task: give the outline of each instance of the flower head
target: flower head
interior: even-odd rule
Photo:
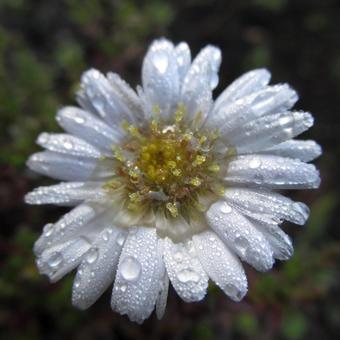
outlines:
[[[113,282],[111,306],[116,311],[142,323],[155,308],[160,319],[165,311],[169,280],[180,297],[187,302],[204,299],[210,277],[232,300],[240,301],[247,292],[247,281],[240,259],[261,271],[270,270],[275,259],[286,260],[293,254],[291,239],[279,227],[284,219],[302,226],[310,214],[307,206],[278,194],[275,189],[317,188],[320,181],[318,171],[308,162],[320,155],[322,149],[313,141],[292,139],[313,125],[313,118],[308,112],[290,110],[299,97],[287,84],[269,85],[270,75],[266,69],[251,70],[235,81],[213,101],[212,92],[217,85],[222,52],[214,46],[206,46],[191,63],[190,49],[186,43],[175,45],[163,38],[152,43],[143,62],[142,83],[135,92],[117,74],[109,73],[105,76],[93,68],[83,74],[77,98],[80,107],[64,107],[57,114],[57,122],[67,132],[57,134],[41,133],[36,142],[47,150],[31,155],[27,165],[34,171],[64,181],[56,185],[38,188],[26,195],[26,202],[33,204],[52,204],[76,207],[55,223],[46,225],[34,248],[39,270],[54,282],[77,267],[72,296],[73,304],[82,309],[89,308]]]

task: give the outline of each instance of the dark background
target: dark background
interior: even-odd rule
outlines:
[[[0,0],[0,226],[0,339],[178,339],[340,339],[340,237],[339,220],[340,58],[340,2],[333,0],[256,0],[202,1],[198,0],[152,1],[28,0]],[[111,70],[120,74],[134,86],[140,82],[140,72],[143,55],[150,41],[163,35],[176,42],[183,40],[188,42],[194,54],[207,43],[216,44],[222,49],[223,56],[218,93],[237,76],[254,67],[268,67],[273,73],[273,82],[288,82],[299,92],[301,99],[296,107],[314,113],[316,125],[302,137],[315,139],[323,146],[324,154],[316,163],[321,170],[322,184],[319,190],[287,193],[294,198],[305,202],[313,209],[308,224],[303,228],[285,224],[284,229],[294,238],[295,252],[293,258],[285,263],[277,263],[270,273],[257,273],[248,266],[249,293],[242,303],[233,303],[211,284],[207,298],[201,303],[187,304],[181,301],[171,288],[166,313],[162,321],[157,321],[154,315],[141,326],[135,324],[109,310],[109,291],[88,311],[80,312],[70,305],[72,274],[55,284],[51,284],[37,273],[31,248],[45,223],[56,220],[66,210],[54,207],[31,207],[23,204],[23,195],[34,187],[52,182],[26,171],[25,161],[30,153],[39,150],[33,142],[40,131],[59,131],[53,116],[60,106],[74,104],[74,93],[82,72],[93,66],[105,72]]]

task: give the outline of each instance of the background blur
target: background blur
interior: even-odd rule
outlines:
[[[339,211],[340,83],[340,2],[335,0],[281,0],[219,1],[185,0],[166,1],[110,0],[0,0],[0,206],[1,220],[0,243],[0,339],[7,339],[217,339],[340,339],[340,245]],[[188,42],[194,54],[207,43],[217,44],[223,51],[223,59],[218,93],[237,76],[254,67],[268,67],[273,73],[273,82],[288,82],[299,92],[301,99],[296,107],[313,112],[317,124],[302,137],[316,139],[323,147],[325,154],[316,162],[321,171],[323,181],[320,190],[289,193],[295,199],[303,201],[310,205],[312,213],[308,224],[303,228],[286,224],[284,228],[293,238],[296,252],[288,263],[277,263],[270,273],[258,273],[246,266],[250,291],[242,303],[233,303],[213,285],[207,297],[202,303],[188,304],[181,301],[171,288],[165,318],[159,322],[154,315],[141,326],[131,323],[127,319],[112,312],[109,306],[109,291],[89,311],[81,312],[71,306],[72,274],[55,284],[51,284],[37,273],[31,248],[45,223],[56,220],[66,210],[50,206],[36,207],[23,205],[23,195],[34,187],[53,182],[28,172],[24,163],[30,153],[39,150],[33,142],[40,131],[58,131],[54,116],[57,109],[63,105],[74,104],[74,95],[81,73],[88,68],[95,67],[104,72],[112,70],[120,74],[134,86],[140,82],[140,71],[143,55],[151,40],[164,35],[176,42],[183,40]]]

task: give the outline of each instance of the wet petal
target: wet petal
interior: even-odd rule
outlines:
[[[218,97],[215,102],[214,108],[214,112],[216,112],[223,107],[236,100],[255,92],[260,90],[265,87],[269,83],[271,76],[269,71],[265,69],[256,69],[245,73],[228,86]]]
[[[212,90],[218,85],[218,72],[221,61],[221,53],[219,49],[213,46],[207,46],[199,53],[193,61],[184,79],[182,88],[180,101],[183,102],[187,110],[189,120],[194,119],[196,115],[200,114],[202,117],[202,122],[207,117],[212,105]]]
[[[175,46],[175,55],[177,62],[179,76],[180,84],[181,85],[187,72],[189,69],[191,62],[191,54],[190,49],[187,43],[183,42],[182,42]]]
[[[316,143],[315,141],[311,140],[289,140],[271,147],[260,152],[262,154],[270,154],[279,156],[292,158],[299,159],[302,161],[307,162],[311,161],[320,156],[322,152],[321,146]]]
[[[84,256],[84,258],[79,268],[73,284],[72,299],[73,305],[81,309],[85,309],[91,306],[105,291],[109,286],[109,285],[113,283],[119,258],[126,236],[126,232],[122,229],[111,226],[106,228],[100,233],[98,235],[91,247]]]
[[[243,260],[251,265],[259,271],[266,271],[272,268],[274,262],[272,249],[262,233],[261,233],[253,226],[251,222],[226,203],[223,201],[218,201],[210,207],[207,213],[207,220],[212,229],[217,233],[223,242]]]
[[[159,108],[162,115],[167,119],[173,112],[178,103],[179,87],[179,79],[177,63],[173,44],[165,39],[160,39],[153,42],[148,51],[144,59],[142,71],[142,81],[145,94],[152,106],[152,110],[155,107]]]
[[[266,217],[269,222],[271,220],[275,223],[279,223],[285,220],[301,225],[304,225],[309,215],[309,209],[303,202],[295,202],[281,194],[262,189],[236,187],[226,188],[225,197],[228,203],[238,209],[239,211],[248,216],[261,221]]]
[[[90,206],[85,204],[77,207],[72,210],[68,213],[63,216],[58,222],[54,224],[50,223],[45,225],[43,232],[37,241],[35,242],[34,249],[35,254],[37,255],[41,254],[44,250],[48,248],[67,241],[72,238],[79,237],[81,233],[86,236],[86,230],[84,230],[84,226],[90,221],[95,218],[96,214],[95,210]]]
[[[290,237],[278,226],[274,224],[270,224],[256,223],[254,222],[255,227],[263,234],[270,245],[273,252],[274,258],[281,260],[288,260],[292,256],[294,251],[292,243]]]
[[[227,173],[225,179],[227,182],[236,184],[238,183],[250,185],[261,186],[269,188],[293,189],[306,188],[317,188],[320,183],[319,173],[314,165],[305,163],[295,159],[285,158],[277,156],[267,155],[246,155],[237,157],[229,163]]]
[[[85,237],[78,237],[80,238],[73,239],[69,241],[50,248],[42,252],[42,254],[37,257],[36,263],[40,273],[48,276],[51,282],[56,282],[79,265],[85,252],[91,247],[91,243],[89,239]]]
[[[236,147],[237,154],[257,152],[288,140],[300,134],[308,129],[312,126],[314,121],[312,116],[309,113],[297,111],[299,112],[286,112],[262,117],[245,124],[234,131],[228,134],[228,143]]]
[[[236,130],[245,124],[259,117],[271,114],[283,112],[289,110],[296,102],[298,98],[297,93],[286,84],[278,85],[268,86],[256,92],[232,102],[228,105],[224,106],[212,116],[212,119],[207,119],[207,126],[214,127],[219,127],[221,135],[227,138],[229,133]],[[215,120],[214,117],[218,117]]]
[[[45,151],[36,153],[30,156],[27,162],[27,166],[32,170],[39,173],[56,179],[70,181],[81,181],[91,179],[95,179],[106,178],[114,175],[113,170],[113,161],[107,160],[96,160],[82,157],[68,156],[49,151]]]
[[[143,322],[153,311],[159,291],[159,286],[164,270],[164,265],[158,247],[156,231],[154,228],[149,228],[139,227],[130,231],[124,245],[122,253],[120,257],[115,281],[113,290],[111,303],[112,309],[123,315],[126,314],[131,321],[135,321],[139,323]]]
[[[64,154],[70,156],[76,156],[81,157],[92,158],[97,159],[101,157],[100,151],[90,144],[81,139],[74,136],[68,134],[46,133],[44,132],[39,135],[37,139],[37,144],[46,149],[55,152]]]
[[[124,132],[121,128],[122,122],[127,121],[130,123],[136,123],[137,119],[127,106],[121,99],[119,94],[104,75],[97,70],[91,69],[82,74],[81,85],[81,90],[78,92],[77,97],[78,101],[83,108],[88,111],[96,114],[104,120],[111,126],[115,127],[117,133],[124,135]]]
[[[163,278],[161,281],[161,286],[160,290],[159,295],[156,302],[156,313],[158,320],[162,319],[164,315],[167,302],[169,283],[169,278],[167,273],[165,269],[164,271]]]
[[[177,293],[184,301],[188,302],[199,301],[203,299],[206,294],[208,283],[208,277],[198,259],[196,254],[189,251],[188,250],[183,243],[178,243],[174,244],[168,237],[164,241],[164,259],[167,272],[170,280]]]
[[[50,186],[44,186],[36,188],[25,196],[25,202],[29,204],[50,204],[70,206],[76,205],[86,200],[94,201],[98,201],[104,198],[106,194],[102,187],[103,184],[99,182],[68,182]]]
[[[192,236],[199,259],[204,269],[212,280],[234,301],[240,301],[245,295],[247,291],[247,279],[242,265],[237,257],[228,249],[214,232],[210,231],[205,231],[205,232]]]
[[[65,107],[58,111],[56,119],[60,126],[67,132],[85,140],[101,149],[108,151],[111,151],[112,145],[119,143],[121,134],[112,129],[100,119],[85,111],[75,107]]]

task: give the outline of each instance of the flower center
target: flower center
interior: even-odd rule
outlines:
[[[114,189],[124,186],[126,209],[132,213],[143,213],[151,211],[155,214],[162,213],[165,217],[174,218],[181,216],[188,219],[193,210],[200,213],[209,207],[205,205],[210,202],[212,195],[215,199],[223,190],[222,180],[223,168],[223,160],[216,151],[216,144],[218,137],[217,131],[208,131],[198,128],[199,124],[198,118],[189,122],[185,120],[186,112],[184,105],[179,105],[170,122],[163,122],[160,118],[152,120],[147,127],[138,127],[124,123],[123,126],[128,136],[122,145],[113,147],[115,159],[117,160],[116,177],[105,186],[109,189]]]

